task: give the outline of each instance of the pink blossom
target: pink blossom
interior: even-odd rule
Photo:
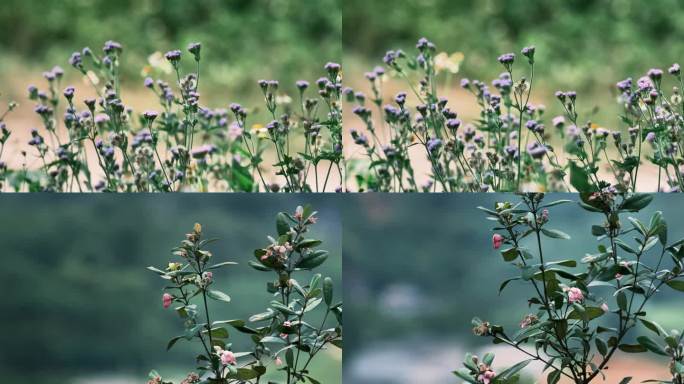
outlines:
[[[605,312],[609,312],[609,308],[607,304],[605,303],[603,303],[600,308]]]
[[[288,328],[291,327],[291,322],[289,321],[285,321],[283,324],[283,326]]]
[[[165,309],[170,307],[173,301],[173,296],[167,293],[164,293],[162,297],[163,304],[163,308],[165,308]]]
[[[225,350],[221,352],[220,356],[221,362],[225,365],[236,365],[236,358],[233,352],[231,351],[225,351]]]
[[[207,283],[212,282],[213,278],[213,273],[210,271],[208,271],[203,273],[203,277],[204,279]]]
[[[282,359],[281,361],[280,357],[276,357],[275,361],[275,365],[277,366],[281,366],[282,364]]]
[[[582,292],[579,288],[573,287],[568,290],[568,298],[570,303],[574,303],[583,301],[584,297]]]
[[[235,140],[240,137],[243,133],[243,129],[240,125],[236,123],[233,123],[229,126],[228,131],[228,136],[231,140]]]
[[[478,380],[482,381],[485,384],[489,384],[493,378],[494,379],[496,377],[496,373],[495,372],[491,370],[488,370],[486,371],[478,377]]]
[[[497,233],[495,233],[492,238],[493,248],[495,249],[499,249],[503,243],[504,239],[503,236]]]

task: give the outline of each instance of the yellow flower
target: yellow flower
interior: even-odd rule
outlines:
[[[167,270],[172,272],[180,270],[183,264],[179,263],[172,262],[168,264],[168,266]]]
[[[173,67],[171,63],[167,60],[161,52],[157,51],[152,54],[148,57],[148,61],[149,65],[145,66],[141,72],[141,76],[149,76],[152,72],[156,70],[168,75],[173,72]]]
[[[460,69],[460,66],[464,59],[464,54],[460,52],[455,52],[450,55],[445,52],[441,52],[435,56],[435,68],[438,73],[444,71],[454,74],[458,73]]]
[[[289,95],[285,94],[280,94],[282,95],[277,95],[275,99],[277,105],[287,105],[291,103],[292,102],[292,98]]]
[[[261,124],[256,123],[258,124],[253,124],[250,131],[252,135],[256,135],[258,139],[268,139],[269,137],[268,130]]]

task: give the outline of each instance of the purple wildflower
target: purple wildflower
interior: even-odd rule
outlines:
[[[681,72],[681,69],[679,64],[678,63],[674,63],[668,70],[668,72],[672,75],[679,76]]]
[[[528,154],[533,158],[536,159],[540,159],[545,156],[548,150],[545,146],[537,142],[533,142],[528,145],[527,150]]]
[[[165,54],[165,58],[173,64],[177,64],[179,60],[180,61],[182,53],[180,50],[174,50],[170,51]]]

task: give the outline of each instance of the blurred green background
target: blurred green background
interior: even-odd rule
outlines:
[[[534,103],[542,102],[558,113],[553,93],[558,89],[578,91],[580,112],[589,112],[597,104],[601,109],[593,120],[613,128],[617,123],[613,84],[629,76],[637,78],[653,66],[665,69],[674,62],[681,61],[684,46],[684,2],[675,0],[474,0],[346,0],[343,7],[344,27],[343,34],[344,58],[349,78],[355,79],[354,86],[368,88],[362,77],[362,73],[381,63],[386,50],[400,48],[412,54],[418,38],[425,36],[437,45],[438,51],[462,52],[466,55],[458,77],[476,78],[488,82],[497,77],[504,69],[495,59],[504,52],[518,52],[526,45],[537,46]],[[461,100],[451,100],[458,107],[463,105]],[[523,65],[516,71],[520,76]],[[459,82],[451,81],[453,87]],[[583,121],[591,117],[580,117]]]
[[[476,206],[492,207],[496,201],[519,201],[518,196],[511,194],[453,194],[428,196],[412,195],[356,195],[345,201],[343,220],[346,335],[344,373],[345,379],[356,384],[439,384],[460,382],[450,372],[460,367],[465,352],[497,351],[495,365],[500,368],[513,365],[515,357],[507,348],[496,348],[489,340],[472,335],[471,319],[476,316],[514,330],[527,312],[525,301],[532,293],[526,285],[513,281],[499,297],[498,288],[502,281],[517,274],[515,268],[504,262],[491,243],[493,223]],[[550,209],[550,226],[568,233],[573,240],[545,240],[544,245],[548,260],[581,259],[587,253],[594,253],[598,244],[590,233],[591,224],[602,224],[602,216],[584,211],[575,204],[564,204]],[[668,329],[684,327],[684,310],[681,293],[666,288],[648,304],[646,310],[653,319]],[[675,213],[684,208],[684,202],[679,196],[658,194],[650,206],[636,217],[646,219],[657,210],[662,210],[669,227],[669,238],[672,243],[684,234],[684,217]],[[632,355],[632,360],[624,360],[625,354],[618,353],[611,367],[611,373],[627,365],[629,374],[652,373],[658,378],[667,378],[659,373],[668,366],[665,360],[651,361],[643,355]],[[577,200],[577,195],[552,194],[545,197],[547,202],[563,198]],[[401,364],[401,375],[397,375],[397,364]],[[608,298],[611,308],[615,308],[614,300]],[[609,382],[621,380],[612,377]]]
[[[38,0],[4,0],[0,12],[0,91],[23,99],[28,80],[40,81],[40,73],[58,64],[66,69],[72,52],[87,46],[100,53],[103,42],[112,39],[124,44],[124,86],[142,89],[141,71],[148,62],[148,56],[157,51],[164,52],[174,49],[185,49],[190,42],[201,41],[203,46],[202,94],[220,96],[220,100],[203,99],[211,107],[225,106],[232,102],[250,102],[261,94],[255,80],[274,78],[289,86],[301,77],[312,81],[319,77],[326,61],[341,61],[341,0],[298,1],[294,0],[73,0],[48,1]],[[185,63],[193,63],[187,53]],[[10,87],[23,81],[20,87]]]
[[[9,195],[0,199],[0,237],[2,260],[0,279],[3,285],[0,343],[0,376],[3,383],[30,384],[124,384],[145,382],[148,373],[152,368],[178,382],[180,377],[194,368],[194,357],[202,347],[179,342],[170,352],[166,352],[166,341],[182,331],[182,324],[175,314],[161,307],[163,280],[144,268],[149,265],[164,266],[174,258],[170,252],[192,228],[195,222],[201,222],[206,237],[217,237],[221,240],[208,246],[217,261],[235,261],[241,264],[215,272],[216,287],[232,296],[232,303],[216,305],[215,319],[246,318],[265,309],[270,301],[265,284],[275,276],[253,270],[246,263],[253,258],[252,251],[269,243],[266,236],[275,234],[275,214],[280,211],[293,212],[297,205],[311,203],[319,212],[320,219],[310,236],[322,239],[332,256],[319,270],[336,281],[336,297],[341,298],[341,230],[339,213],[332,201],[317,196],[187,195],[174,196],[128,195],[123,196]],[[324,383],[341,383],[341,351],[334,347],[320,355],[320,359],[312,369],[315,377],[321,377]],[[231,331],[231,340],[239,350],[250,343],[247,336]],[[299,278],[309,281],[311,273],[303,272]]]

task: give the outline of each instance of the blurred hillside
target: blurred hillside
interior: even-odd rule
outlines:
[[[422,35],[434,42],[440,51],[465,53],[460,76],[490,81],[504,70],[495,58],[505,52],[519,52],[525,45],[537,45],[534,100],[555,108],[554,92],[559,89],[573,89],[579,92],[580,112],[589,111],[596,105],[607,111],[596,117],[605,125],[617,123],[613,98],[613,84],[622,78],[642,76],[650,67],[666,68],[674,62],[681,61],[684,50],[684,2],[676,0],[578,0],[574,1],[554,0],[378,0],[370,2],[361,0],[346,0],[343,9],[344,21],[343,42],[348,78],[359,79],[352,85],[367,88],[362,76],[363,72],[382,62],[382,55],[389,49],[400,48],[413,53],[415,43]],[[459,83],[452,81],[452,87]]]
[[[111,39],[121,42],[124,46],[125,85],[142,88],[141,70],[148,62],[148,56],[157,51],[164,52],[174,49],[184,49],[190,42],[199,41],[203,43],[203,62],[204,92],[231,95],[232,99],[221,101],[226,105],[231,101],[254,97],[260,93],[255,81],[261,78],[276,78],[285,84],[290,84],[303,76],[313,80],[321,73],[324,62],[341,60],[341,0],[294,1],[288,0],[121,0],[74,0],[52,1],[28,0],[5,0],[0,8],[0,68],[0,91],[13,92],[5,86],[25,70],[42,71],[58,64],[66,68],[69,55],[87,45],[98,52],[104,42]],[[21,87],[22,95],[28,83]]]
[[[265,286],[274,276],[252,270],[246,263],[253,258],[252,250],[267,245],[267,235],[275,234],[275,215],[279,210],[292,211],[299,204],[311,203],[321,215],[312,235],[323,240],[331,255],[320,272],[332,276],[337,283],[336,296],[341,298],[341,230],[338,212],[330,200],[316,197],[228,195],[189,195],[159,196],[131,195],[124,196],[10,195],[0,198],[2,258],[0,279],[3,283],[3,314],[0,318],[0,374],[4,383],[24,384],[105,383],[141,383],[152,368],[175,379],[193,369],[197,350],[182,342],[166,353],[166,342],[182,330],[182,324],[174,313],[162,308],[161,299],[163,280],[144,268],[150,265],[163,266],[174,259],[170,250],[180,242],[195,222],[201,222],[207,237],[218,237],[219,241],[208,246],[217,261],[235,261],[240,264],[215,273],[217,288],[232,296],[231,304],[217,304],[214,319],[246,318],[265,309],[270,301]],[[332,349],[312,368],[328,383],[340,383],[341,351]],[[250,340],[244,335],[231,331],[231,340],[239,350]]]

